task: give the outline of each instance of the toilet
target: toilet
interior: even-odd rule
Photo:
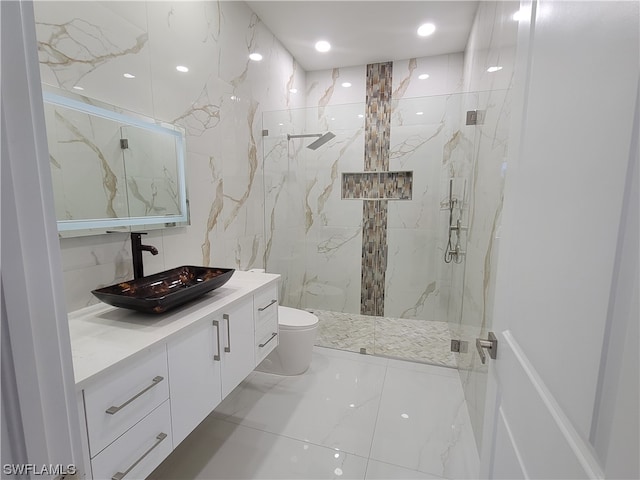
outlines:
[[[279,344],[255,369],[262,372],[288,376],[299,375],[305,372],[310,364],[318,326],[318,320],[317,316],[309,312],[279,305],[278,310],[279,338]]]

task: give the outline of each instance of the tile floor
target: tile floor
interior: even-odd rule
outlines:
[[[309,309],[319,318],[319,324],[316,345],[359,353],[361,348],[365,348],[368,354],[379,355],[456,368],[456,358],[451,350],[451,336],[449,326],[446,322],[369,316],[346,313]]]
[[[311,367],[303,376],[283,377],[255,371],[223,401],[219,406],[148,478],[157,480],[180,479],[408,479],[477,478],[478,457],[457,370],[315,347]]]

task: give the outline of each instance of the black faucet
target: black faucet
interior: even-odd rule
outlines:
[[[157,255],[158,251],[156,247],[149,245],[142,245],[141,236],[147,232],[131,232],[131,237],[132,257],[134,273],[134,279],[141,278],[144,276],[143,267],[143,262],[142,251],[149,251],[153,255]]]

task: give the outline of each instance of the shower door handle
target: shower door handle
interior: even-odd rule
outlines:
[[[488,351],[490,358],[496,359],[498,342],[496,337],[493,332],[488,332],[488,340],[477,338],[476,341],[476,347],[481,359],[483,365],[486,363],[486,355],[484,349]]]

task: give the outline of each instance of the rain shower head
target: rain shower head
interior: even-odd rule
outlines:
[[[335,136],[336,135],[331,132],[327,132],[315,141],[306,147],[313,150],[315,150],[327,142],[335,137]]]
[[[335,134],[329,131],[324,134],[301,134],[295,135],[287,134],[287,140],[294,138],[301,138],[320,137],[306,147],[310,149],[315,150],[327,142],[335,137]]]

